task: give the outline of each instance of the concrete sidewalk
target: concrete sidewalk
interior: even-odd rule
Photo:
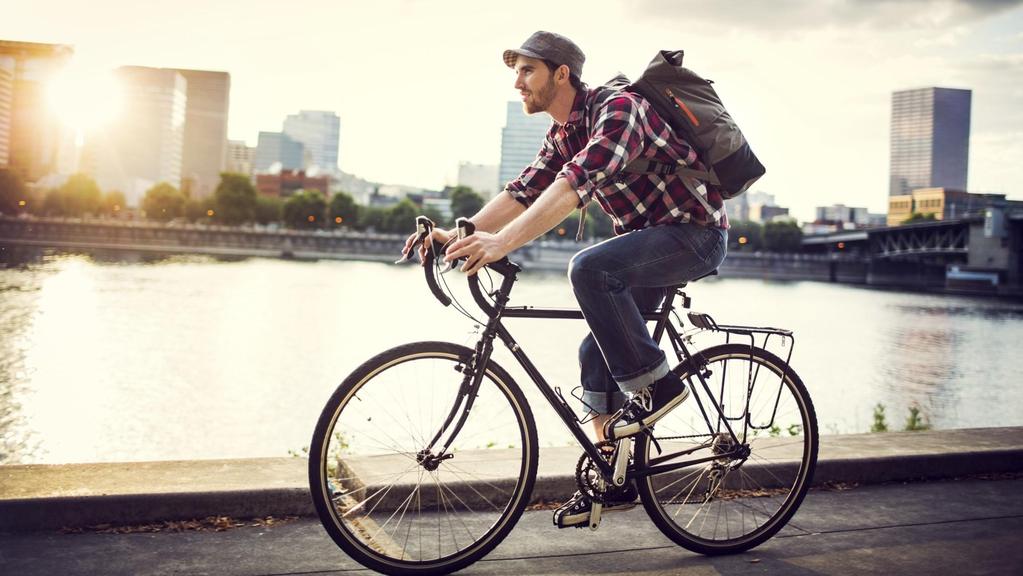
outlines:
[[[1023,497],[1023,478],[1000,480],[969,480],[863,486],[847,491],[812,490],[797,514],[780,534],[754,550],[734,556],[706,557],[681,549],[659,533],[641,508],[607,515],[598,531],[553,528],[549,511],[527,512],[508,538],[486,558],[459,573],[469,575],[578,574],[705,575],[728,574],[807,575],[891,575],[954,574],[1015,575],[1023,573]],[[0,574],[24,576],[130,575],[145,576],[213,574],[231,576],[368,573],[337,548],[314,518],[306,518],[273,527],[247,527],[218,532],[194,532],[114,535],[99,533],[65,534],[42,532],[0,535]]]
[[[291,458],[65,465],[0,466],[0,531],[20,531],[114,523],[128,524],[219,516],[242,518],[270,516],[314,515],[309,495],[305,459]],[[946,478],[978,474],[1023,471],[1023,427],[822,436],[815,484],[840,483],[864,484],[925,478]],[[579,448],[542,448],[537,481],[532,500],[560,501],[575,490],[573,471]]]

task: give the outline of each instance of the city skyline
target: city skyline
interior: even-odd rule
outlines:
[[[73,45],[77,66],[100,71],[128,65],[226,71],[232,79],[228,137],[254,145],[259,131],[279,130],[280,119],[301,109],[335,110],[341,118],[346,144],[340,168],[369,180],[438,189],[456,181],[459,162],[498,164],[506,103],[516,98],[512,77],[499,56],[538,28],[554,29],[574,38],[588,55],[583,80],[598,85],[620,69],[635,77],[659,48],[685,48],[690,67],[717,81],[718,90],[769,170],[755,188],[772,194],[800,220],[811,220],[816,206],[842,203],[884,212],[888,192],[890,93],[923,86],[966,88],[974,93],[968,190],[1023,195],[1023,131],[1023,112],[1015,106],[1023,92],[1023,11],[1019,2],[919,2],[886,3],[789,1],[767,7],[750,2],[737,22],[733,10],[712,5],[651,0],[630,4],[608,1],[553,6],[528,2],[482,10],[474,3],[453,2],[438,6],[413,1],[360,4],[345,2],[298,2],[288,12],[296,17],[311,14],[295,41],[277,42],[277,20],[269,3],[220,3],[209,6],[184,1],[173,6],[142,6],[111,0],[86,5],[56,0],[43,0],[5,12],[0,38]],[[601,22],[612,19],[627,42],[610,41]]]

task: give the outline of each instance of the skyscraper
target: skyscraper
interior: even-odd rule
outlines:
[[[0,166],[9,168],[25,181],[34,182],[47,175],[58,172],[62,148],[71,136],[69,129],[61,125],[51,108],[47,96],[48,84],[70,59],[73,52],[70,46],[0,40]]]
[[[549,115],[545,113],[526,115],[520,102],[507,102],[506,126],[502,130],[501,160],[497,185],[497,190],[503,190],[506,184],[513,179],[519,176],[523,169],[534,160],[543,143],[546,133],[550,127],[552,121]]]
[[[225,168],[227,160],[227,137],[230,85],[230,75],[225,72],[179,69],[175,70],[185,78],[187,86],[186,113],[181,172],[181,186],[190,190],[192,197],[200,198],[210,195],[219,183],[219,175]],[[172,182],[176,187],[178,182]]]
[[[225,170],[229,172],[243,174],[249,176],[253,174],[255,155],[255,148],[247,145],[245,141],[230,140],[228,143],[228,158],[226,163]]]
[[[13,56],[0,55],[0,168],[5,168],[9,165],[10,153],[11,119],[12,115],[13,99],[14,73],[15,69]]]
[[[967,182],[971,100],[971,90],[930,87],[894,92],[892,99],[892,112],[890,142],[890,196],[904,195],[921,188],[945,188],[966,191]]]
[[[304,146],[284,133],[259,131],[253,170],[258,173],[271,171],[275,164],[279,164],[279,169],[292,170],[301,170],[305,169],[304,156]]]
[[[333,173],[338,172],[340,124],[338,115],[331,111],[312,111],[302,110],[296,115],[288,115],[284,122],[283,133],[293,140],[301,143],[309,156],[310,166],[316,166],[322,171]]]
[[[123,191],[128,206],[138,206],[145,192],[155,184],[165,182],[179,188],[181,181],[182,157],[186,121],[187,81],[177,70],[130,66],[117,68],[115,74],[122,92],[123,109],[116,123],[88,137],[84,163],[91,166],[91,171],[102,189]]]

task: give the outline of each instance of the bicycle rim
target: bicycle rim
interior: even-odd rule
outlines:
[[[310,481],[320,519],[337,544],[359,562],[378,571],[393,574],[434,574],[460,569],[484,556],[509,532],[525,506],[534,481],[537,461],[536,434],[531,413],[516,385],[502,368],[491,362],[463,428],[435,467],[425,464],[419,454],[442,428],[465,378],[463,370],[473,351],[448,343],[417,343],[388,350],[362,365],[339,387],[321,415],[310,453]],[[432,452],[437,454],[448,436],[444,433]]]
[[[667,536],[687,549],[706,554],[736,553],[757,546],[783,528],[799,506],[812,479],[818,448],[816,417],[809,396],[799,378],[780,359],[766,351],[741,344],[725,344],[701,352],[706,359],[705,387],[696,376],[690,360],[681,368],[694,395],[658,422],[651,433],[656,443],[643,434],[637,442],[637,467],[719,456],[709,461],[646,477],[637,482],[645,508],[655,523]],[[722,407],[723,418],[710,403],[711,398]],[[732,439],[725,424],[731,427],[739,443]]]

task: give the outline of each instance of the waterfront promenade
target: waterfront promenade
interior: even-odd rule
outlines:
[[[1023,428],[985,429],[823,436],[815,488],[782,534],[746,554],[721,558],[701,557],[674,546],[656,530],[641,508],[608,516],[597,532],[576,529],[557,531],[550,523],[550,510],[529,510],[508,539],[489,558],[465,570],[465,574],[567,574],[590,573],[687,574],[972,574],[1017,574],[1023,567],[1023,551],[1017,544],[1023,532],[1023,476]],[[0,467],[0,574],[341,574],[361,568],[334,546],[311,513],[305,478],[306,460],[292,459]],[[572,489],[568,470],[578,449],[544,449],[534,500],[562,500]],[[173,525],[153,526],[154,521],[207,517],[262,518],[244,521],[222,519],[203,530],[174,531]],[[118,533],[110,526],[135,525]],[[267,515],[285,521],[266,522]]]

